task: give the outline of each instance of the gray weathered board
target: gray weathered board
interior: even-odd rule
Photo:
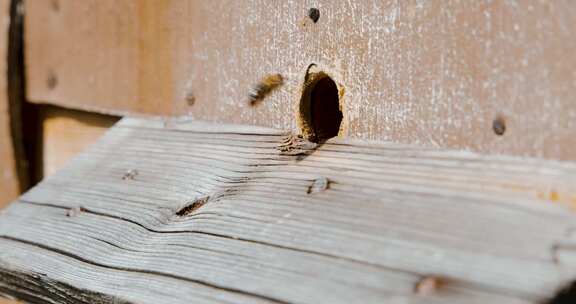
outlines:
[[[552,296],[562,285],[576,277],[576,217],[573,211],[576,200],[576,164],[533,159],[479,155],[467,152],[439,151],[389,143],[334,139],[316,148],[283,131],[256,127],[208,124],[196,122],[124,119],[97,143],[62,170],[21,197],[0,215],[0,293],[36,303],[331,303],[539,303]],[[416,285],[431,278],[442,284],[419,290]]]

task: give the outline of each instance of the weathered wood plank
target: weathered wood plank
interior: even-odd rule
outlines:
[[[295,118],[307,68],[312,62],[332,77],[340,88],[344,118],[343,136],[386,140],[436,147],[464,149],[481,152],[536,156],[557,159],[576,160],[576,104],[572,101],[576,93],[576,22],[574,1],[395,1],[271,1],[265,0],[235,1],[53,0],[49,1],[26,1],[26,45],[28,96],[33,102],[46,102],[77,108],[119,113],[134,112],[167,115],[189,115],[197,119],[231,123],[241,123],[296,130]],[[284,84],[256,107],[248,106],[248,94],[265,75],[279,73],[284,76]],[[502,137],[493,133],[493,121],[503,119],[506,131]],[[319,8],[320,18],[316,24],[306,17],[311,6]]]
[[[471,153],[435,150],[389,143],[333,139],[316,148],[299,144],[289,132],[266,128],[179,121],[125,119],[65,168],[22,196],[0,215],[0,291],[38,302],[86,303],[119,300],[140,303],[348,303],[353,302],[378,303],[539,303],[576,275],[574,265],[576,186],[576,164],[524,158],[481,156]],[[435,276],[443,282],[437,290],[424,294],[415,288],[422,279]]]

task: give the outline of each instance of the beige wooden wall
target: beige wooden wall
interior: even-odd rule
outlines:
[[[464,149],[478,152],[523,155],[565,160],[576,160],[576,102],[576,59],[575,2],[567,1],[434,1],[424,2],[404,1],[358,2],[322,1],[317,2],[251,1],[242,3],[223,0],[208,3],[196,1],[169,1],[55,0],[51,1],[25,1],[27,95],[32,103],[46,103],[101,113],[129,114],[182,115],[195,119],[261,125],[298,130],[297,116],[305,69],[312,63],[333,77],[339,86],[344,117],[343,136],[411,143],[434,147]],[[0,78],[0,171],[2,203],[11,200],[18,192],[6,99],[6,72]],[[281,73],[287,81],[257,107],[248,106],[248,93],[260,79],[270,73]],[[3,0],[0,33],[4,43],[0,47],[0,55],[6,57],[9,1]],[[494,134],[493,124],[498,119],[507,127],[503,136]],[[316,24],[307,17],[308,8],[319,8],[320,18]],[[85,135],[76,140],[94,141]],[[0,69],[6,71],[6,62],[2,61]]]
[[[297,111],[306,68],[312,63],[333,77],[339,86],[344,117],[342,136],[396,141],[434,147],[571,160],[576,159],[576,102],[576,60],[575,5],[573,1],[404,1],[358,2],[328,1],[309,2],[285,1],[172,1],[55,0],[51,1],[25,1],[27,96],[33,103],[47,103],[102,113],[180,115],[196,119],[261,125],[298,130]],[[256,107],[248,106],[247,97],[252,87],[269,73],[280,73],[286,78],[285,84]],[[1,117],[3,167],[11,169],[11,149],[6,131],[7,117]],[[13,174],[3,168],[4,187],[15,190]],[[492,125],[497,119],[506,125],[504,136],[495,135]],[[320,18],[316,24],[306,16],[311,6],[319,8]]]
[[[576,160],[576,102],[576,14],[576,2],[567,0],[550,1],[456,0],[438,1],[283,1],[254,0],[248,1],[218,0],[213,1],[95,0],[54,0],[50,1],[26,1],[26,50],[28,81],[27,93],[31,101],[118,114],[139,113],[188,116],[194,119],[251,124],[298,130],[297,111],[306,69],[312,63],[333,77],[339,86],[344,117],[342,136],[393,141],[434,147],[463,149],[485,153],[522,155],[567,160]],[[285,79],[285,84],[257,107],[248,106],[248,93],[261,78],[270,73],[281,73]],[[320,9],[320,18],[316,24],[306,16],[311,6]],[[499,137],[493,130],[494,120],[506,125],[505,134]]]

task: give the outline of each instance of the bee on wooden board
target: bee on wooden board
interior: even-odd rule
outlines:
[[[254,106],[261,102],[261,101],[273,91],[279,87],[283,84],[284,80],[283,76],[279,74],[271,74],[262,79],[259,83],[255,85],[249,95],[250,100],[249,102],[251,106]]]

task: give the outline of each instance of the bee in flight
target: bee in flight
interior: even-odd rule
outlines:
[[[255,85],[249,95],[250,101],[250,105],[254,106],[261,102],[261,101],[273,91],[279,87],[283,84],[284,80],[283,76],[279,74],[271,74],[262,79],[257,85]]]

